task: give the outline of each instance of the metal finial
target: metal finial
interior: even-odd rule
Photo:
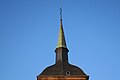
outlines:
[[[60,21],[62,21],[62,8],[60,8]]]

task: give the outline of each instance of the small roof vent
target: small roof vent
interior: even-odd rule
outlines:
[[[68,76],[70,76],[70,71],[67,71],[66,74]]]

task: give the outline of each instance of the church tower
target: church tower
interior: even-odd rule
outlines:
[[[89,78],[89,76],[88,76],[78,67],[69,63],[68,58],[68,53],[69,51],[66,44],[64,32],[63,28],[62,17],[62,9],[60,12],[60,27],[58,39],[58,43],[56,48],[55,50],[56,56],[56,60],[55,64],[48,67],[44,69],[42,73],[41,74],[37,76],[37,80],[88,80]]]

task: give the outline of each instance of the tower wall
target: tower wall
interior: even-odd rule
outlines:
[[[89,76],[85,76],[83,75],[84,76],[80,75],[81,76],[77,75],[71,76],[59,75],[55,76],[57,75],[53,76],[54,75],[50,76],[43,76],[37,77],[37,80],[88,80]]]

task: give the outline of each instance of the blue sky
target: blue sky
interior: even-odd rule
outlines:
[[[0,80],[36,80],[36,76],[40,74],[46,67],[55,63],[55,55],[54,51],[56,47],[57,43],[58,36],[59,30],[59,16],[60,0],[0,0]],[[120,73],[120,17],[120,0],[62,0],[63,16],[63,22],[66,39],[67,44],[69,51],[69,62],[80,67],[84,72],[90,76],[90,80],[115,80],[119,79]]]

